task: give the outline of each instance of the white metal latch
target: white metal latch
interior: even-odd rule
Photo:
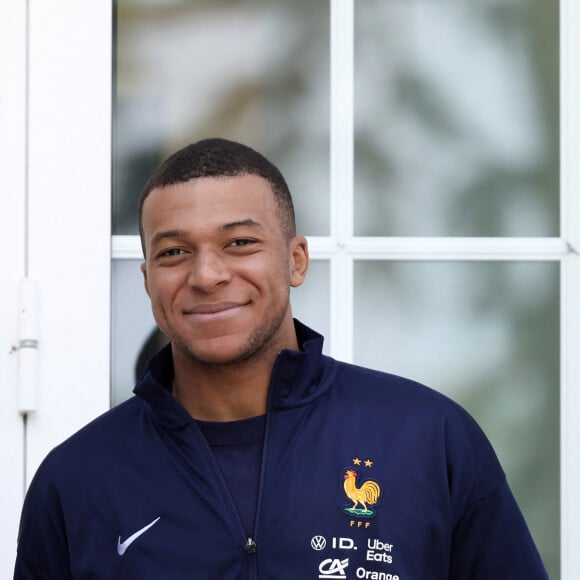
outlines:
[[[21,280],[19,295],[18,331],[18,409],[20,413],[24,414],[36,411],[37,407],[39,372],[39,289],[37,281],[29,278],[25,278]]]

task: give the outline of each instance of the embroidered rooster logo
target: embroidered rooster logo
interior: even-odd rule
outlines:
[[[371,509],[367,506],[377,504],[381,491],[380,485],[376,482],[370,479],[365,481],[357,488],[357,481],[358,474],[356,470],[352,469],[348,469],[344,476],[344,490],[348,498],[354,502],[352,507],[345,507],[344,512],[361,517],[373,517],[376,513]]]

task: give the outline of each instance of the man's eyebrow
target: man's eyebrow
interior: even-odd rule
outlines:
[[[259,222],[257,222],[250,218],[246,218],[248,219],[239,220],[222,225],[220,229],[223,231],[225,231],[239,227],[249,226],[252,227],[263,227]]]
[[[184,230],[175,229],[173,230],[169,230],[157,232],[153,237],[150,244],[155,244],[165,239],[172,238],[181,238],[187,236],[188,232]]]
[[[153,237],[151,241],[152,245],[157,243],[165,239],[181,238],[189,236],[189,231],[178,229],[171,229],[173,230],[158,231]],[[224,224],[220,228],[221,231],[227,231],[239,227],[262,227],[262,225],[250,218],[245,218],[247,219],[238,220]]]

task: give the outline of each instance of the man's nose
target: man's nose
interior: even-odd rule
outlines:
[[[212,292],[216,287],[228,282],[230,278],[230,272],[225,260],[213,251],[200,251],[193,261],[193,265],[189,275],[188,282],[190,286],[205,292]]]

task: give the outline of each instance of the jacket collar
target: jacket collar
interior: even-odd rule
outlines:
[[[277,411],[307,404],[321,395],[329,385],[329,377],[332,367],[332,359],[322,356],[323,336],[294,319],[300,351],[284,350],[280,352],[273,367],[268,398],[268,411]],[[134,389],[134,393],[146,402],[158,419],[169,427],[179,429],[187,426],[194,421],[187,411],[176,401],[171,392],[174,371],[171,349],[171,345],[167,345],[150,360],[144,373]]]

